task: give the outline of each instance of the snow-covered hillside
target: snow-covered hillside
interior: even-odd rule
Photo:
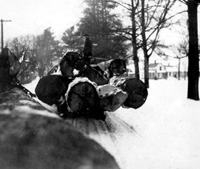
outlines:
[[[108,113],[110,119],[106,119],[114,129],[112,134],[115,141],[115,143],[108,139],[106,133],[100,133],[101,137],[100,139],[95,134],[89,133],[90,137],[101,143],[108,151],[112,153],[118,162],[122,169],[200,169],[200,102],[187,99],[187,81],[185,80],[167,79],[169,80],[151,80],[150,83],[149,94],[146,102],[140,109],[129,109],[119,108],[116,112]],[[112,124],[112,117],[120,120],[124,122],[123,124],[129,126],[130,131],[126,131],[123,127],[118,124]],[[38,79],[25,87],[29,88],[33,92]]]

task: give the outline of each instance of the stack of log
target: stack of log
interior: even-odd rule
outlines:
[[[19,84],[16,85],[16,75],[20,64],[16,63],[15,60],[14,55],[10,55],[8,49],[4,49],[0,56],[0,134],[0,165],[2,169],[56,169],[76,169],[80,168],[103,169],[119,169],[119,167],[112,155],[105,150],[101,145],[81,133],[69,123],[68,123],[59,116],[48,111],[31,97],[27,93],[22,86],[19,89]],[[55,90],[50,101],[47,98],[49,104],[56,102],[59,97],[56,96],[61,95],[65,87],[62,82],[62,76],[58,79],[57,77],[48,83],[55,83],[60,90]]]
[[[91,65],[85,64],[84,59],[80,53],[76,52],[67,52],[63,57],[60,63],[53,68],[46,76],[41,78],[38,83],[36,87],[35,92],[38,98],[45,103],[49,105],[55,104],[57,106],[59,114],[64,118],[69,117],[77,117],[79,116],[90,117],[103,120],[106,118],[104,112],[107,111],[115,111],[122,106],[128,108],[132,108],[136,109],[142,106],[145,102],[148,94],[147,89],[142,81],[135,78],[131,78],[123,76],[126,71],[126,64],[124,60],[120,59],[112,60],[106,70],[102,70],[98,65]],[[79,72],[76,74],[73,72]],[[107,75],[104,73],[107,72]]]

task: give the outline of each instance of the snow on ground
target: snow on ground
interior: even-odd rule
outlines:
[[[135,153],[130,154],[132,159],[128,168],[141,169],[200,169],[200,102],[187,99],[187,81],[183,80],[179,81],[175,79],[171,79],[169,80],[164,80],[150,81],[149,95],[145,104],[137,110],[127,109],[129,110],[120,109],[116,112],[118,116],[134,127],[138,136],[135,137],[135,142],[131,144],[135,147]]]
[[[118,117],[134,128],[135,132],[134,135],[126,135],[124,131],[119,132],[118,139],[118,146],[121,145],[119,148],[121,154],[117,154],[114,150],[111,143],[106,143],[106,139],[102,141],[105,148],[112,153],[123,169],[200,169],[200,102],[187,99],[187,81],[185,80],[167,79],[169,80],[150,80],[150,87],[148,91],[149,93],[146,103],[140,109],[127,109],[121,108],[112,113]],[[37,79],[30,84],[25,86],[29,89],[34,92],[34,88],[39,79]]]
[[[38,82],[40,79],[40,77],[36,77],[31,83],[23,85],[33,93],[35,93],[35,88],[38,83]]]

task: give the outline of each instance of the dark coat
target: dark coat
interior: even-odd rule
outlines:
[[[89,38],[88,36],[85,41],[85,43],[83,51],[85,57],[89,57],[92,56],[92,42]]]

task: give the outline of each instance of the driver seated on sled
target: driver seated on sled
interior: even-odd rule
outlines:
[[[89,64],[92,62],[92,47],[93,45],[91,40],[89,34],[84,34],[83,36],[85,41],[83,50],[84,58],[86,63]]]

